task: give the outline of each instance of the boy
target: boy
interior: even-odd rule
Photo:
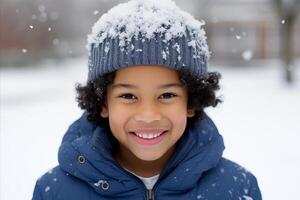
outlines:
[[[182,11],[170,0],[132,0],[127,3],[121,4],[113,8],[96,23],[88,40],[89,60],[89,72],[87,85],[77,87],[79,106],[86,111],[81,117],[71,125],[63,139],[58,155],[59,165],[44,175],[37,181],[33,196],[33,200],[102,199],[126,199],[187,200],[194,199],[225,200],[230,199],[261,200],[261,194],[255,177],[240,166],[222,157],[224,146],[222,137],[212,121],[204,111],[205,107],[217,105],[220,101],[215,95],[218,85],[220,74],[206,71],[209,54],[204,30],[200,27],[205,23],[196,20],[188,14]]]

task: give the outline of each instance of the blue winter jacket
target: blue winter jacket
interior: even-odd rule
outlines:
[[[260,200],[262,199],[256,178],[248,171],[237,164],[222,157],[224,147],[223,140],[212,120],[206,115],[203,119],[194,126],[185,130],[185,132],[177,144],[175,152],[165,167],[161,172],[158,180],[152,190],[147,190],[143,182],[137,177],[123,169],[113,158],[113,147],[114,145],[112,135],[98,126],[86,120],[86,112],[81,117],[70,126],[64,137],[58,153],[59,165],[43,175],[36,183],[33,195],[33,200],[106,200],[110,199],[127,200],[141,200],[145,199],[164,200]]]

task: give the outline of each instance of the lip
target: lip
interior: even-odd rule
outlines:
[[[149,134],[151,133],[155,134],[163,132],[168,131],[168,129],[162,128],[139,128],[141,129],[136,129],[129,132],[133,132],[136,133]]]
[[[130,135],[134,141],[141,145],[146,146],[156,145],[156,144],[160,143],[168,132],[168,130],[162,131],[163,133],[159,136],[155,138],[149,139],[145,139],[138,136],[134,133],[130,133]]]

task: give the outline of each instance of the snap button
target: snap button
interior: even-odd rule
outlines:
[[[108,190],[109,186],[109,183],[107,181],[103,180],[99,180],[98,182],[94,184],[96,187],[100,187],[104,190]]]
[[[78,156],[78,162],[82,164],[85,163],[85,157],[83,155],[79,155],[81,156]]]
[[[108,190],[109,188],[109,183],[106,181],[102,181],[100,185],[103,190]]]

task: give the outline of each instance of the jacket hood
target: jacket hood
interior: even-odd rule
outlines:
[[[145,188],[141,182],[131,174],[122,168],[113,158],[113,149],[115,140],[111,133],[93,123],[86,121],[86,113],[85,113],[70,126],[65,135],[59,149],[58,158],[60,167],[66,172],[87,183],[102,195],[107,197],[128,195],[133,194],[142,187]],[[223,139],[212,120],[204,113],[204,117],[193,126],[185,130],[185,132],[177,143],[176,149],[173,155],[161,173],[157,185],[161,191],[163,190],[173,194],[184,192],[194,188],[204,172],[216,166],[222,157],[224,146]],[[109,183],[109,190],[102,190],[99,186],[100,181],[105,181]],[[79,157],[84,158],[79,161]]]

